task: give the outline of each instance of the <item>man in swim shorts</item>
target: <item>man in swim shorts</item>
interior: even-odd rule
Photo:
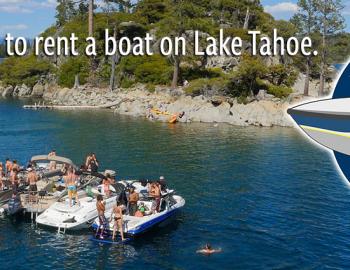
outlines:
[[[105,217],[105,202],[103,201],[103,197],[100,193],[98,196],[97,194],[96,208],[98,213],[99,221],[99,225],[96,231],[96,235],[94,236],[98,237],[98,235],[100,239],[103,239],[103,235],[105,228],[106,230],[107,221]],[[99,233],[100,231],[100,235]]]
[[[30,190],[29,197],[29,201],[35,201],[38,189],[37,190],[37,185],[36,183],[38,179],[38,177],[36,173],[32,168],[30,165],[27,169],[28,173],[27,178],[27,182],[29,185],[29,192]]]
[[[129,190],[129,214],[130,216],[134,216],[138,208],[137,205],[137,203],[139,199],[139,195],[136,191],[135,193],[135,189],[132,185]]]
[[[70,206],[73,206],[72,202],[73,198],[74,196],[75,198],[76,203],[79,203],[78,195],[77,191],[76,180],[76,175],[74,174],[74,170],[71,168],[69,168],[67,174],[64,178],[66,188],[68,192],[69,202]]]

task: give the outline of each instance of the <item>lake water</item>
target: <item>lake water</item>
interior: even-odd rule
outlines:
[[[27,220],[0,219],[0,269],[36,268],[72,269],[311,269],[335,268],[344,269],[350,268],[350,192],[333,165],[331,155],[313,145],[295,130],[290,128],[242,128],[225,125],[201,124],[181,124],[173,125],[151,122],[141,119],[116,116],[109,112],[87,112],[24,111],[18,102],[0,101],[0,159],[10,157],[24,162],[36,154],[46,153],[54,147],[60,155],[71,157],[78,164],[89,151],[95,151],[104,168],[116,169],[119,177],[128,178],[166,176],[170,186],[186,199],[186,206],[169,226],[153,231],[125,246],[100,246],[87,240],[92,232],[87,231],[71,234],[61,235],[35,227]],[[223,249],[222,253],[207,257],[194,252],[206,242]]]

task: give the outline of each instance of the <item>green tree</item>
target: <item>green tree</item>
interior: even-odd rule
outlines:
[[[71,0],[57,0],[56,14],[55,19],[56,17],[56,23],[58,26],[62,26],[67,22],[73,17],[76,15],[76,11],[74,6],[74,2]]]
[[[292,17],[291,22],[296,26],[298,30],[298,34],[301,36],[311,36],[311,34],[319,29],[318,23],[317,16],[316,0],[299,0],[298,3],[299,11]],[[308,96],[309,94],[310,74],[311,70],[312,60],[311,56],[307,56],[305,66],[305,73],[304,96]]]
[[[341,13],[344,7],[342,4],[341,0],[315,0],[316,4],[318,19],[318,23],[320,27],[322,36],[321,56],[320,73],[320,80],[319,95],[323,95],[326,75],[326,69],[329,63],[327,58],[329,51],[329,42],[332,37],[338,32],[343,30],[345,26],[344,22],[344,18]]]

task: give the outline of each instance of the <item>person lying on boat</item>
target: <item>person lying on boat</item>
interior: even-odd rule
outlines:
[[[135,187],[133,186],[132,185],[129,189],[129,201],[128,199],[129,205],[129,215],[133,217],[138,209],[137,204],[139,200],[139,194],[135,191]]]
[[[27,168],[28,173],[27,176],[27,182],[29,185],[29,201],[31,202],[35,202],[38,189],[37,190],[37,185],[38,177],[36,173],[31,166]]]
[[[161,192],[160,185],[158,182],[154,182],[150,184],[149,194],[151,198],[152,197],[153,197],[152,208],[152,212],[153,214],[159,212],[160,202],[161,196]]]
[[[196,253],[200,253],[208,255],[215,253],[218,253],[222,251],[221,249],[213,249],[210,244],[206,244],[204,248],[196,251],[198,252]]]
[[[6,175],[9,176],[12,170],[12,163],[8,157],[6,160],[5,167],[6,171]]]
[[[51,171],[56,170],[56,166],[57,166],[55,161],[50,161],[49,166],[49,170]],[[55,157],[56,155],[56,150],[52,150],[48,155],[49,159],[51,157]]]
[[[100,239],[103,239],[103,235],[107,225],[107,221],[105,217],[105,202],[103,201],[103,197],[100,193],[99,195],[97,195],[96,203],[96,207],[98,214],[99,222],[99,226],[96,231],[96,237],[100,237]]]
[[[73,206],[72,201],[74,196],[75,200],[76,201],[74,202],[79,204],[79,201],[77,189],[77,175],[75,175],[73,168],[70,167],[67,172],[66,176],[63,177],[65,182],[66,189],[68,190],[69,204],[71,206]]]
[[[119,231],[121,236],[121,240],[124,241],[123,222],[123,215],[122,204],[121,202],[117,200],[117,202],[113,209],[110,220],[112,222],[114,216],[114,222],[112,240],[114,241],[116,236],[116,232],[119,228]]]

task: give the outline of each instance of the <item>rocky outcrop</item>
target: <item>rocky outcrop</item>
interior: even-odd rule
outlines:
[[[39,98],[43,97],[45,90],[45,85],[44,85],[41,83],[37,83],[33,88],[31,94],[32,97],[36,97]]]
[[[30,96],[30,95],[32,91],[32,89],[24,84],[20,85],[17,85],[14,89],[12,95],[15,97],[25,97]]]
[[[4,88],[2,92],[2,97],[11,97],[14,91],[14,90],[13,86],[8,86]]]
[[[149,92],[141,85],[127,91],[121,89],[111,92],[107,89],[93,88],[85,86],[75,89],[59,88],[50,92],[45,92],[43,97],[49,102],[59,105],[80,105],[99,106],[102,108],[109,108],[113,109],[115,113],[125,115],[143,117],[154,120],[163,121],[168,121],[173,114],[184,112],[184,116],[178,121],[188,123],[193,122],[216,123],[226,123],[234,125],[245,126],[251,125],[268,127],[275,126],[291,126],[292,124],[289,118],[286,114],[286,108],[291,105],[285,101],[271,97],[265,93],[260,93],[259,99],[256,98],[251,102],[246,105],[238,103],[236,99],[233,99],[222,96],[215,96],[210,98],[202,96],[193,97],[184,95],[174,95],[170,89],[158,87],[154,93]],[[154,108],[166,113],[154,113]]]

